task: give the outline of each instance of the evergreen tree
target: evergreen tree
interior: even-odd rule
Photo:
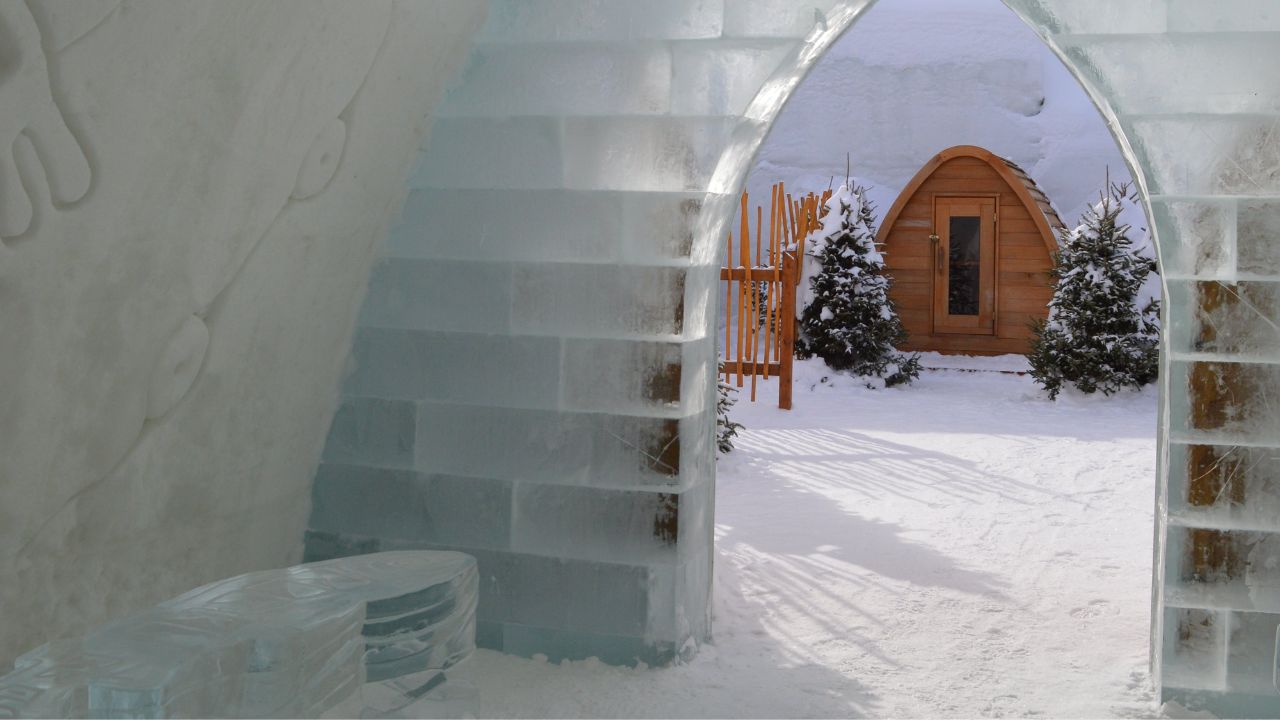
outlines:
[[[818,260],[820,267],[810,280],[811,299],[803,309],[796,346],[798,357],[820,356],[832,369],[849,371],[858,376],[878,379],[868,387],[891,386],[911,382],[920,372],[918,355],[905,355],[893,347],[907,336],[888,296],[890,278],[884,274],[884,258],[876,247],[874,209],[865,196],[865,189],[845,184],[829,198],[821,226],[806,241],[806,253]]]
[[[1051,399],[1056,398],[1065,382],[1086,393],[1100,391],[1108,395],[1125,387],[1138,388],[1154,381],[1158,375],[1159,295],[1150,289],[1149,277],[1155,270],[1154,258],[1145,257],[1133,245],[1133,228],[1121,218],[1127,207],[1139,212],[1128,186],[1112,185],[1093,208],[1086,212],[1075,232],[1064,233],[1062,248],[1056,255],[1053,273],[1057,283],[1047,322],[1037,323],[1030,360],[1032,376],[1045,387]]]
[[[729,453],[733,448],[733,438],[737,436],[737,432],[743,427],[740,423],[734,422],[729,418],[729,411],[736,402],[735,396],[738,391],[723,379],[723,364],[721,364],[718,383],[716,443],[719,453]]]

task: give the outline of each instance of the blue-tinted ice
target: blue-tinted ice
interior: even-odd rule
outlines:
[[[140,614],[99,627],[85,637],[51,642],[18,658],[13,672],[0,679],[0,717],[93,717],[116,718],[207,717],[316,717],[339,706],[368,716],[390,713],[414,702],[443,681],[443,671],[469,656],[474,649],[478,577],[474,558],[457,552],[406,551],[373,554],[242,575],[200,587]]]

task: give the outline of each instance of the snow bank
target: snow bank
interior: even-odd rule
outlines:
[[[1113,181],[1128,180],[1127,168],[1105,123],[1077,81],[1036,35],[997,0],[896,0],[876,4],[821,59],[778,118],[746,183],[753,196],[767,197],[769,184],[781,180],[796,192],[819,191],[844,181],[846,153],[852,154],[852,171],[869,189],[869,196],[883,214],[912,176],[934,154],[955,144],[976,144],[1015,161],[1034,178],[1070,225],[1095,199],[1109,166]]]
[[[981,356],[951,355],[931,351],[919,353],[921,365],[926,369],[980,371],[1008,373],[1028,373],[1030,368],[1025,355],[1010,354],[994,356]]]

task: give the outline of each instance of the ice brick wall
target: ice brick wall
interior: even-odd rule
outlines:
[[[1205,3],[1192,0],[1148,0],[1130,3],[1009,0],[1065,59],[1100,104],[1140,169],[1158,237],[1167,297],[1166,350],[1162,372],[1161,472],[1156,509],[1156,573],[1153,603],[1153,662],[1165,698],[1221,715],[1275,717],[1280,711],[1276,680],[1280,601],[1280,413],[1271,395],[1280,389],[1280,330],[1280,104],[1280,6],[1266,0]]]
[[[460,84],[447,98],[413,176],[404,216],[390,234],[388,259],[374,271],[353,349],[353,367],[315,485],[308,557],[404,547],[460,548],[479,557],[482,577],[479,641],[508,652],[578,658],[594,655],[616,663],[661,662],[696,647],[709,634],[714,470],[714,312],[711,299],[717,276],[713,243],[728,218],[722,196],[732,191],[787,89],[864,3],[733,0],[499,0],[493,3]],[[776,92],[747,110],[771,77]]]
[[[317,480],[308,549],[310,557],[401,547],[459,547],[481,558],[481,642],[515,652],[626,661],[665,659],[707,635],[713,509],[711,296],[719,244],[753,152],[800,76],[865,4],[827,0],[502,0],[495,3],[461,85],[446,101],[432,147],[420,156],[404,218],[391,234],[389,257],[373,276],[354,350],[354,365]],[[1280,605],[1272,580],[1275,424],[1280,415],[1270,402],[1276,355],[1277,204],[1280,200],[1280,15],[1269,2],[1007,0],[1067,62],[1101,107],[1150,198],[1170,300],[1161,421],[1162,474],[1158,504],[1154,653],[1167,696],[1242,712],[1273,709],[1274,631]]]

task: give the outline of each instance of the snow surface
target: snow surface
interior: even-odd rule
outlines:
[[[1011,354],[992,356],[973,356],[944,354],[930,351],[919,353],[921,366],[927,369],[941,369],[1016,373],[1026,373],[1030,371],[1030,365],[1025,355]]]
[[[872,391],[849,377],[836,378],[817,360],[798,362],[794,411],[775,409],[776,386],[767,382],[756,405],[741,399],[732,416],[746,425],[735,451],[718,462],[714,640],[688,665],[658,669],[608,667],[593,660],[555,664],[482,651],[454,676],[480,685],[481,717],[632,716],[666,717],[907,716],[1148,716],[1157,713],[1147,676],[1156,395],[1152,389],[1105,398],[1069,394],[1049,403],[1029,377],[996,372],[930,371],[908,387]],[[965,358],[971,368],[1007,369],[1009,358]]]
[[[823,56],[783,109],[762,147],[746,184],[753,198],[768,199],[770,184],[782,180],[795,196],[843,182],[848,152],[852,157],[851,174],[868,187],[879,221],[911,177],[937,152],[957,144],[977,144],[1018,163],[1039,184],[1070,228],[1104,188],[1108,166],[1113,182],[1129,180],[1128,169],[1103,119],[1076,79],[1038,37],[999,0],[885,0],[872,7]]]

